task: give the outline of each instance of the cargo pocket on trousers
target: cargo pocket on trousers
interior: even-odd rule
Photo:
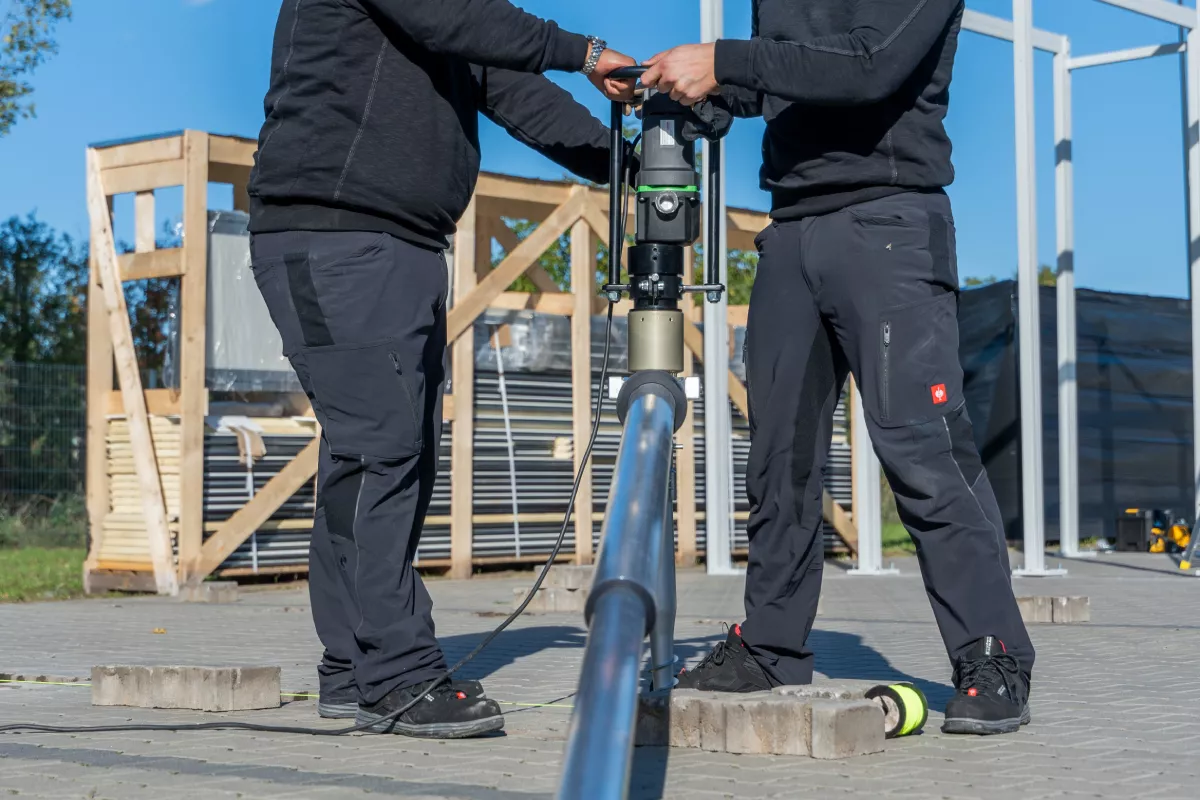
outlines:
[[[296,358],[303,361],[316,398],[324,434],[333,455],[354,457],[367,456],[388,459],[406,458],[420,453],[423,446],[422,429],[423,405],[417,401],[424,396],[424,380],[418,371],[405,369],[395,342],[387,340],[368,344],[336,345],[303,348]]]
[[[962,371],[958,354],[957,297],[952,291],[916,304],[890,309],[881,314],[879,324],[879,341],[878,420],[883,427],[899,427],[922,424],[943,416],[962,403]]]

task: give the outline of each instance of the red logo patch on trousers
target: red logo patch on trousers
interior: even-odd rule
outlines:
[[[946,403],[948,399],[946,388],[944,384],[938,384],[931,387],[932,402],[936,405],[938,405]]]

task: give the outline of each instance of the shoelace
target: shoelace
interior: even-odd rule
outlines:
[[[965,694],[972,687],[979,693],[995,689],[1002,685],[1006,687],[1008,695],[1015,700],[1017,695],[1015,682],[1020,671],[1019,663],[1013,655],[1006,652],[970,661],[960,661],[958,668],[958,678],[959,694]]]
[[[702,660],[694,669],[698,671],[711,664],[718,666],[723,664],[725,658],[726,642],[719,642]]]

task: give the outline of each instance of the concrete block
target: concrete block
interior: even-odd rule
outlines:
[[[1053,622],[1057,624],[1069,624],[1090,622],[1090,599],[1086,596],[1065,596],[1053,598],[1052,609]]]
[[[126,706],[147,708],[188,709],[217,712],[276,708],[280,706],[280,667],[266,667],[123,666],[97,666],[92,668],[92,704],[98,706]]]
[[[810,755],[811,703],[790,697],[755,693],[751,695],[735,695],[725,702],[725,752],[737,754],[762,754],[804,756]]]
[[[821,759],[839,759],[883,751],[885,739],[883,722],[880,708],[869,700],[826,700],[818,699],[811,702],[811,756]]]
[[[545,587],[555,587],[572,591],[586,590],[590,588],[593,581],[595,568],[591,565],[556,565],[551,568],[543,585]]]
[[[588,594],[587,590],[572,591],[558,587],[549,587],[543,586],[535,595],[527,608],[530,611],[546,613],[556,612],[575,613],[583,613]],[[528,588],[513,588],[513,608],[518,608],[528,592]]]
[[[888,683],[884,681],[850,680],[821,680],[808,685],[788,685],[775,687],[772,692],[777,695],[808,700],[824,699],[829,700],[864,700],[867,692],[874,687]]]
[[[1068,624],[1090,622],[1090,599],[1085,596],[1030,596],[1016,598],[1025,623],[1045,623]]]
[[[743,754],[810,755],[811,721],[808,701],[764,692],[743,694],[678,690],[669,694],[660,692],[641,696],[635,743],[640,746],[690,747],[708,751]]]
[[[1052,610],[1052,598],[1043,596],[1016,597],[1022,618],[1025,623],[1053,623]]]
[[[238,584],[234,581],[208,581],[198,583],[186,584],[180,587],[179,600],[183,602],[224,604],[237,602],[238,597]]]

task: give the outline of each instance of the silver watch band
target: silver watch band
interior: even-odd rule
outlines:
[[[585,75],[590,75],[595,69],[603,52],[607,47],[606,42],[595,37],[588,36],[588,41],[590,45],[588,58],[580,71]]]

